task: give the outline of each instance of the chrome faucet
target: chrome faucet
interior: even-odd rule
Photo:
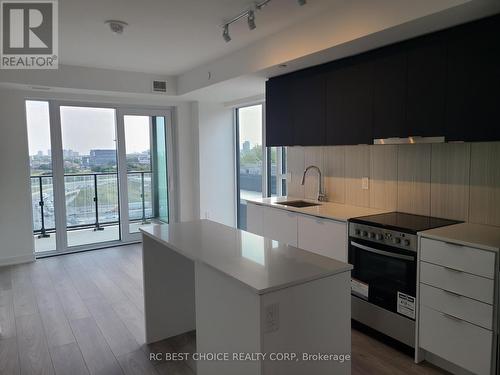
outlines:
[[[304,170],[301,182],[301,185],[305,185],[305,180],[307,172],[311,169],[313,169],[317,170],[319,177],[319,184],[318,195],[317,200],[321,202],[327,201],[327,195],[324,193],[322,185],[322,174],[320,168],[314,165],[310,165]]]

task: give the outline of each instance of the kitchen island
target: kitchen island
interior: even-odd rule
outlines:
[[[351,345],[350,322],[350,265],[252,234],[206,220],[149,226],[141,229],[143,236],[143,254],[146,342],[151,343],[196,329],[197,344],[196,353],[218,353],[219,360],[196,360],[197,375],[218,374],[349,374]]]

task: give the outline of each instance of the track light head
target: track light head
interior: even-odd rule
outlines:
[[[225,24],[223,28],[223,38],[225,42],[230,42],[231,40],[231,38],[229,32],[229,25],[227,24]]]
[[[256,28],[255,18],[255,14],[253,10],[250,10],[248,13],[248,15],[247,20],[249,29],[252,30]]]
[[[117,20],[106,20],[105,23],[106,24],[109,26],[112,33],[117,35],[119,34],[123,34],[124,28],[129,25],[126,22]]]
[[[297,0],[298,4],[298,5],[302,6],[306,4],[307,2],[307,0]]]

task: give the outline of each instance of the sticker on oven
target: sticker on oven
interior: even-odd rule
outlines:
[[[412,319],[415,319],[415,297],[402,293],[398,291],[397,294],[397,312],[408,317]]]
[[[368,299],[369,291],[369,285],[358,280],[351,278],[351,290],[352,294],[356,295],[364,299]]]

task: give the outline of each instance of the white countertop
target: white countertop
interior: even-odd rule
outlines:
[[[427,238],[450,242],[491,251],[500,251],[500,227],[485,225],[466,223],[462,223],[419,232],[420,236]]]
[[[192,260],[202,262],[239,281],[252,289],[259,294],[263,294],[279,289],[348,271],[352,269],[352,265],[325,257],[250,233],[207,220],[159,225],[152,225],[141,228],[142,233],[164,244],[169,248]]]
[[[320,202],[308,199],[289,197],[273,197],[271,198],[257,198],[247,199],[247,202],[295,212],[313,216],[345,222],[351,218],[390,212],[390,210],[386,210],[362,207],[348,205],[329,202]],[[314,202],[321,205],[316,206],[301,208],[281,205],[277,202],[291,201],[295,201],[297,200],[302,200],[310,202]]]

